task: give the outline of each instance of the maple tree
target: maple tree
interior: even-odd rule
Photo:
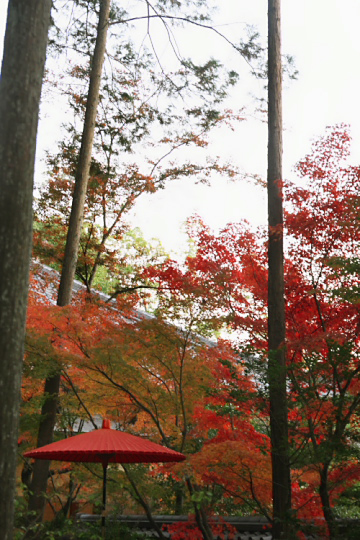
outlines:
[[[103,324],[104,313],[98,315],[97,304],[94,304],[81,293],[74,299],[74,305],[61,308],[55,305],[58,282],[58,274],[40,269],[33,278],[29,303],[27,331],[26,353],[24,366],[22,415],[20,423],[24,433],[20,441],[23,447],[36,444],[34,433],[38,429],[41,418],[38,413],[40,407],[44,408],[48,399],[53,397],[43,393],[42,383],[44,379],[60,373],[60,394],[57,401],[59,415],[57,423],[57,437],[59,432],[68,436],[75,430],[80,428],[84,421],[91,421],[96,428],[93,415],[97,414],[106,415],[106,400],[99,390],[95,391],[89,382],[79,375],[79,371],[76,366],[76,359],[82,355],[75,336],[91,318],[93,324]],[[57,466],[50,476],[52,485],[56,488],[50,499],[50,503],[63,500],[61,512],[65,514],[71,503],[80,490],[80,481],[75,481],[84,475],[78,473],[78,468],[67,465],[66,467]],[[83,395],[93,396],[92,406],[87,408],[78,389],[80,379]],[[86,479],[87,490],[94,485],[94,479]],[[63,476],[70,472],[70,477],[65,484]],[[124,314],[128,308],[125,301],[122,306]],[[31,478],[25,483],[31,489]],[[26,467],[22,474],[24,482],[26,471]]]
[[[123,429],[147,436],[190,454],[197,451],[203,443],[204,433],[212,429],[210,420],[207,427],[200,425],[198,411],[201,403],[206,404],[209,388],[216,389],[219,383],[219,374],[227,370],[222,363],[225,357],[233,358],[233,351],[225,343],[221,346],[200,337],[195,331],[199,322],[186,295],[181,309],[179,295],[175,294],[174,305],[177,312],[177,322],[182,315],[182,328],[173,325],[170,297],[162,317],[146,316],[134,308],[138,299],[135,294],[131,297],[119,296],[116,303],[104,303],[82,292],[72,305],[59,310],[39,293],[51,286],[43,276],[44,272],[40,267],[40,274],[35,278],[29,311],[26,368],[24,375],[22,428],[31,431],[38,419],[35,414],[41,397],[37,383],[52,366],[62,369],[59,428],[70,433],[75,420],[92,418],[99,413],[111,418]],[[164,477],[163,490],[174,490],[166,499],[165,508],[169,509],[169,501],[178,506],[184,494],[184,473],[174,475],[156,465],[153,472],[155,482],[159,475]],[[201,493],[200,485],[204,482],[200,472],[189,479],[192,493]],[[206,511],[206,505],[192,496],[195,505]],[[143,492],[148,483],[145,477],[138,477]],[[216,405],[226,403],[228,393],[216,400]],[[241,386],[252,387],[251,382],[242,376]],[[25,433],[27,444],[32,444],[31,434]],[[53,278],[57,275],[50,272],[48,277]],[[200,523],[206,523],[206,513]],[[243,429],[243,421],[236,426]],[[155,494],[159,489],[150,488]],[[255,431],[249,426],[249,433]]]
[[[265,233],[251,231],[246,223],[230,225],[216,237],[197,219],[188,224],[197,248],[196,255],[187,259],[185,268],[169,260],[127,275],[128,257],[118,257],[119,241],[124,238],[124,214],[140,194],[162,188],[167,179],[206,174],[201,167],[189,162],[182,166],[165,162],[165,156],[193,144],[200,149],[206,144],[206,130],[229,118],[211,108],[191,108],[183,118],[176,107],[161,112],[147,103],[148,80],[144,74],[129,77],[130,69],[113,72],[114,79],[104,76],[104,95],[96,128],[97,142],[91,165],[90,184],[77,274],[90,291],[99,268],[105,265],[114,281],[115,292],[133,292],[132,296],[117,297],[117,307],[105,305],[90,296],[80,295],[72,307],[58,312],[54,307],[34,301],[34,309],[29,311],[28,368],[24,382],[24,403],[37,410],[41,396],[29,388],[35,379],[51,375],[54,364],[62,371],[62,412],[67,428],[78,416],[90,419],[99,412],[109,414],[123,427],[158,438],[168,445],[194,453],[187,481],[197,512],[212,506],[200,489],[213,490],[213,503],[224,509],[226,497],[271,515],[268,423],[268,383],[263,366],[267,353],[267,275]],[[279,185],[287,194],[286,226],[289,237],[286,264],[287,363],[289,371],[290,405],[290,440],[293,450],[293,494],[300,515],[320,515],[320,504],[332,537],[336,534],[332,505],[343,488],[355,481],[358,466],[353,443],[357,436],[358,392],[358,306],[353,294],[357,286],[357,273],[338,270],[341,257],[355,258],[358,238],[358,168],[338,165],[346,155],[349,139],[344,127],[335,128],[296,169],[304,179],[312,179],[307,186]],[[79,144],[79,131],[74,123],[58,155],[50,157],[51,181],[37,205],[36,253],[46,262],[61,262]],[[145,142],[151,126],[166,126],[158,142],[166,151],[152,156],[146,173],[140,173],[140,166],[119,158],[119,154]],[[176,75],[187,89],[201,83],[209,85],[207,74],[214,75],[218,66],[211,62],[201,68],[188,64]],[[157,288],[155,318],[139,316],[135,308],[140,299],[137,287]],[[240,356],[224,345],[215,348],[195,335],[211,336],[223,328],[235,331]],[[69,92],[75,114],[80,123],[84,113],[84,96],[78,91]],[[70,72],[75,82],[88,75],[88,67],[79,65]],[[173,118],[180,119],[180,133],[170,136],[166,132]],[[206,170],[233,174],[233,169],[212,162]],[[167,93],[169,81],[154,77],[150,82]],[[260,479],[253,470],[261,461],[263,474]],[[246,400],[238,393],[240,384],[246,387]],[[201,517],[204,538],[211,538]],[[194,129],[189,132],[187,122],[195,118]],[[122,130],[116,129],[121,111]],[[339,479],[346,474],[347,483],[339,484]],[[244,445],[243,434],[247,434],[247,449]]]
[[[282,187],[286,198],[285,225],[288,236],[285,268],[286,272],[287,362],[289,372],[290,420],[290,441],[293,446],[292,467],[299,467],[305,476],[315,471],[310,482],[303,480],[303,494],[308,493],[308,505],[325,516],[331,538],[337,532],[332,508],[335,498],[346,485],[337,483],[341,470],[347,470],[348,485],[355,481],[358,468],[354,444],[358,437],[357,428],[359,409],[358,376],[359,372],[358,332],[359,315],[357,302],[349,301],[344,291],[354,291],[358,286],[357,274],[337,271],[335,262],[345,254],[349,259],[356,258],[359,239],[358,212],[359,168],[347,164],[350,138],[345,126],[336,126],[313,146],[313,152],[296,166],[303,184],[297,185],[286,181]],[[185,270],[172,260],[163,265],[146,270],[146,274],[161,286],[190,292],[193,304],[197,297],[204,321],[216,320],[237,334],[236,346],[243,352],[248,372],[259,384],[259,394],[267,408],[267,382],[263,364],[267,348],[266,305],[267,268],[266,261],[266,244],[263,232],[253,232],[245,222],[228,226],[216,236],[196,218],[188,225],[197,249],[195,256],[187,259]],[[319,494],[317,506],[312,503],[317,490]]]
[[[218,110],[218,105],[227,96],[227,87],[236,81],[236,74],[232,71],[220,78],[220,64],[211,58],[202,66],[197,66],[190,60],[181,59],[178,73],[166,74],[160,64],[157,75],[152,68],[158,62],[157,54],[151,62],[147,54],[135,54],[131,44],[108,42],[107,51],[118,67],[101,76],[105,52],[107,28],[118,17],[122,17],[125,13],[107,0],[101,0],[99,14],[96,3],[75,2],[71,25],[58,33],[56,44],[57,50],[68,50],[70,41],[74,51],[88,57],[87,61],[71,66],[70,74],[77,83],[89,79],[89,91],[68,91],[76,122],[69,127],[70,141],[63,144],[59,163],[53,158],[54,181],[49,186],[50,197],[45,194],[42,210],[45,214],[38,224],[39,253],[44,261],[49,252],[64,251],[64,256],[59,256],[62,267],[58,299],[59,307],[71,302],[72,285],[77,264],[79,247],[83,254],[84,269],[78,273],[90,291],[96,273],[99,267],[107,264],[110,271],[123,262],[115,260],[116,244],[123,233],[122,217],[141,193],[155,190],[155,186],[162,187],[165,179],[201,173],[204,178],[211,170],[222,171],[216,162],[199,167],[187,162],[178,168],[171,161],[167,169],[158,172],[158,179],[154,179],[154,171],[161,168],[161,162],[176,149],[187,146],[192,142],[201,147],[206,144],[203,135],[224,117]],[[125,164],[126,172],[119,183],[119,154],[133,150],[134,141],[144,144],[143,137],[148,134],[148,126],[155,123],[155,130],[167,125],[168,129],[160,140],[166,147],[165,155],[154,157],[149,175],[140,174],[137,164]],[[40,445],[51,442],[55,422],[60,373],[46,377],[44,391],[52,396],[43,405],[38,441]],[[44,503],[43,495],[48,474],[46,463],[35,464],[29,506],[41,515]],[[171,99],[180,97],[189,100],[189,107],[172,106]],[[180,128],[173,142],[166,133],[174,130],[174,120]],[[83,216],[90,205],[88,222],[83,228]],[[159,102],[161,97],[164,102],[163,110],[153,104]],[[67,204],[66,213],[59,203],[62,199]],[[197,127],[194,133],[190,127],[192,122]],[[145,91],[137,98],[141,86]],[[83,45],[84,31],[88,41]],[[58,240],[63,241],[66,235],[66,242],[59,245]],[[83,230],[84,245],[80,245]],[[90,179],[91,189],[86,191]]]
[[[112,156],[130,149],[130,140],[141,140],[141,133],[147,130],[143,122],[144,118],[154,121],[154,111],[146,105],[153,96],[152,91],[146,95],[138,110],[134,109],[136,91],[131,97],[124,89],[124,66],[132,62],[137,72],[140,64],[131,50],[131,44],[124,47],[125,55],[120,53],[121,46],[108,44],[108,51],[122,68],[101,79],[105,52],[107,29],[116,17],[123,16],[125,12],[118,10],[114,1],[111,8],[109,0],[101,0],[98,11],[98,3],[75,2],[71,15],[72,21],[63,31],[57,26],[56,50],[68,50],[69,46],[80,55],[85,54],[88,58],[86,63],[71,69],[71,74],[79,80],[89,79],[89,90],[81,94],[73,93],[73,109],[82,124],[81,135],[76,133],[71,125],[72,136],[70,153],[74,154],[72,161],[73,184],[70,191],[71,209],[69,216],[64,216],[63,233],[66,237],[57,305],[62,306],[70,303],[75,270],[77,263],[87,187],[89,179],[94,132],[98,110],[99,97],[104,113],[105,122],[101,123],[98,143],[93,147],[105,153],[105,167],[96,171],[94,194],[100,193],[101,202],[100,206],[103,228],[100,241],[94,240],[90,232],[90,246],[86,246],[84,255],[88,262],[90,252],[97,248],[91,269],[85,272],[87,285],[89,290],[105,249],[105,244],[112,232],[118,234],[118,221],[138,190],[150,189],[152,178],[145,178],[145,187],[137,188],[144,177],[131,171],[125,180],[125,184],[132,177],[131,193],[122,201],[117,200],[110,208],[103,201],[111,199],[116,182],[109,187],[109,177],[113,175],[113,166],[110,162]],[[168,97],[181,93],[191,98],[205,88],[212,99],[202,101],[204,106],[185,111],[187,116],[194,118],[205,130],[219,114],[211,105],[220,101],[226,96],[226,86],[235,82],[236,74],[232,71],[225,83],[217,79],[218,63],[212,59],[203,66],[196,66],[190,61],[182,61],[180,77],[165,76],[161,65],[162,81],[170,81],[170,85],[163,87],[163,93]],[[57,398],[59,391],[60,375],[56,373],[46,378],[44,392],[54,397],[45,401],[42,410],[42,421],[39,426],[38,445],[50,443],[55,423]],[[44,506],[43,495],[48,475],[46,463],[38,463],[34,467],[29,508],[37,511],[40,517]],[[130,111],[135,128],[130,131],[130,139],[125,130],[130,118],[120,108],[130,100]],[[185,132],[185,141],[178,142],[176,146],[186,145],[192,136]],[[156,114],[158,126],[165,122],[164,115]],[[95,231],[96,214],[92,215],[90,231]],[[149,61],[146,71],[142,65],[141,79],[149,73]],[[49,218],[53,231],[54,211],[52,207]],[[155,80],[150,71],[149,84],[153,86]],[[189,81],[191,73],[196,78],[195,84]],[[129,89],[135,78],[125,85],[125,90]],[[171,116],[181,123],[178,113]],[[110,213],[112,224],[108,226],[107,217]],[[110,127],[107,116],[112,116],[113,121]],[[178,85],[178,78],[182,79],[182,89]],[[59,227],[55,227],[55,239],[58,235]],[[171,176],[179,174],[172,168]],[[62,173],[70,173],[68,166]],[[44,234],[44,227],[41,227],[41,238]],[[120,148],[113,149],[113,142]],[[84,30],[87,39],[84,45]],[[138,73],[134,80],[140,80]],[[153,168],[159,164],[160,158]],[[185,167],[187,175],[189,168]],[[100,98],[100,85],[102,94]]]
[[[269,518],[271,502],[271,473],[269,455],[269,437],[260,427],[262,423],[267,424],[267,413],[261,412],[256,405],[258,398],[254,384],[249,377],[245,376],[244,366],[229,344],[219,342],[215,351],[218,361],[214,367],[212,384],[208,388],[205,399],[197,405],[194,413],[192,436],[202,443],[196,453],[190,457],[182,467],[189,467],[200,486],[211,495],[208,503],[212,511],[225,515],[229,513],[229,507],[240,508],[246,512],[259,511]],[[254,412],[258,409],[258,415]]]
[[[304,421],[309,442],[305,451],[309,452],[314,468],[318,473],[319,490],[323,511],[332,537],[336,537],[336,524],[331,502],[340,486],[337,479],[342,468],[349,471],[342,476],[350,482],[358,473],[357,459],[353,457],[354,443],[358,436],[356,424],[359,412],[359,342],[358,333],[359,315],[358,304],[337,296],[336,290],[343,287],[350,292],[358,284],[358,276],[353,274],[346,277],[335,271],[331,261],[345,254],[351,258],[356,256],[359,243],[358,210],[359,168],[346,163],[349,153],[350,138],[346,126],[336,126],[314,144],[312,153],[296,165],[299,176],[310,180],[306,188],[289,189],[288,200],[297,209],[287,215],[287,227],[290,236],[288,282],[288,298],[302,294],[290,312],[289,338],[290,380],[300,408],[302,420],[296,418],[295,424],[298,429]]]
[[[88,419],[99,413],[108,415],[123,428],[142,434],[188,454],[188,462],[171,470],[153,469],[164,476],[164,488],[175,487],[178,493],[184,493],[184,482],[188,482],[192,501],[200,515],[204,538],[208,538],[206,515],[213,512],[225,514],[234,507],[247,511],[259,511],[271,518],[272,509],[268,395],[266,372],[267,340],[266,306],[267,292],[266,237],[264,231],[251,231],[247,223],[232,224],[215,236],[198,218],[187,225],[197,249],[184,265],[168,259],[143,269],[142,280],[153,287],[149,302],[156,307],[153,315],[145,315],[135,309],[141,295],[134,291],[105,304],[94,296],[82,293],[72,306],[58,311],[46,302],[39,308],[39,295],[29,312],[28,371],[24,383],[24,410],[36,410],[40,398],[37,390],[31,394],[31,376],[42,378],[51,365],[48,361],[37,363],[41,357],[59,357],[63,375],[63,418],[68,428],[76,417]],[[314,145],[313,152],[297,165],[302,184],[286,183],[283,187],[286,197],[285,223],[288,235],[286,263],[287,355],[289,398],[289,439],[291,450],[293,503],[299,519],[325,517],[330,539],[337,535],[333,508],[342,492],[358,480],[359,466],[355,443],[358,439],[359,392],[358,303],[353,293],[358,288],[358,275],[339,268],[339,257],[356,258],[359,238],[358,211],[359,168],[346,165],[350,139],[345,126],[336,126]],[[235,338],[231,346],[219,340],[216,347],[208,338],[226,327]],[[23,426],[29,425],[31,414],[23,418]]]

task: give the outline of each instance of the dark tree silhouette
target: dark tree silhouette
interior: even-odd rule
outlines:
[[[283,207],[281,183],[282,175],[282,88],[280,0],[268,0],[268,179],[268,221],[269,233],[268,256],[268,347],[269,351],[268,372],[270,403],[271,450],[272,454],[274,539],[288,538],[287,521],[291,505],[291,492],[288,438],[286,380],[285,327],[283,240]]]
[[[9,0],[0,89],[0,184],[0,328],[0,469],[0,523],[1,537],[5,540],[13,537],[14,496],[17,449],[17,431],[19,412],[21,378],[32,233],[32,202],[34,165],[40,96],[45,62],[48,30],[50,19],[51,0]]]

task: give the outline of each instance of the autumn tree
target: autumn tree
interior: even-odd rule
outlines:
[[[91,60],[71,68],[71,74],[76,81],[90,79],[89,91],[69,92],[75,116],[84,127],[80,134],[75,126],[70,126],[70,141],[64,144],[58,157],[52,158],[54,180],[42,199],[42,212],[47,202],[51,202],[37,225],[38,238],[42,239],[38,253],[43,254],[64,249],[64,257],[58,256],[63,264],[59,292],[58,305],[65,305],[70,301],[72,282],[77,261],[78,244],[82,235],[84,242],[81,246],[83,267],[77,273],[90,290],[98,268],[107,264],[112,270],[120,261],[115,261],[116,243],[123,233],[122,217],[141,193],[161,188],[168,178],[201,174],[203,178],[213,170],[220,171],[221,167],[216,163],[198,166],[188,162],[177,168],[170,162],[165,170],[160,166],[163,159],[178,149],[193,143],[200,148],[206,144],[204,136],[208,130],[226,117],[216,108],[226,95],[228,86],[235,82],[236,74],[232,71],[220,80],[218,73],[221,66],[212,58],[201,67],[188,60],[181,60],[181,67],[176,74],[165,74],[160,66],[161,77],[155,76],[148,61],[138,60],[130,44],[108,45],[108,53],[118,67],[104,75],[101,85],[101,114],[97,116],[96,95],[100,89],[101,69],[105,49],[106,21],[109,16],[111,24],[127,24],[121,20],[125,14],[114,5],[109,14],[109,2],[101,2],[96,38],[93,25],[97,4],[78,2],[76,8],[80,14],[67,34],[67,40],[71,35],[73,49]],[[153,158],[148,174],[140,174],[138,164],[127,164],[119,176],[118,156],[133,149],[134,141],[142,141],[152,123],[167,128],[160,141],[166,152]],[[55,423],[55,414],[60,375],[55,374],[45,380],[45,393],[49,396],[44,405],[44,422],[40,425],[39,445],[50,441]],[[35,464],[29,508],[41,511],[47,476],[45,463]],[[87,226],[82,229],[82,218],[89,175],[90,187],[86,208],[88,219]],[[171,98],[180,96],[189,100],[189,108],[171,104]],[[175,120],[180,127],[179,133],[172,139],[167,134]],[[165,105],[162,111],[153,105],[163,96]],[[69,42],[61,43],[61,39],[56,44],[59,50],[69,49]],[[141,85],[146,88],[145,96],[138,97],[138,89]],[[56,239],[60,232],[60,240],[66,236],[66,243],[59,246]],[[91,159],[92,138],[96,136],[93,155]],[[96,42],[94,53],[89,45],[92,40]],[[192,121],[197,128],[193,131],[188,128]],[[52,237],[46,234],[47,230],[52,230]],[[71,203],[71,213],[65,203]],[[83,40],[85,34],[89,41]]]
[[[44,238],[44,231],[53,228],[52,241],[59,233],[68,240],[62,247],[65,253],[58,303],[61,307],[70,301],[72,283],[77,259],[78,243],[82,234],[85,242],[81,248],[85,266],[77,273],[90,289],[99,266],[114,262],[113,238],[122,234],[122,215],[142,192],[161,188],[167,178],[177,178],[201,173],[203,177],[212,170],[223,170],[215,163],[198,166],[188,163],[179,168],[169,161],[166,169],[162,168],[163,159],[179,148],[186,148],[190,143],[202,148],[206,143],[206,132],[229,114],[220,112],[219,104],[226,96],[228,86],[235,82],[236,74],[232,71],[223,78],[219,77],[220,65],[212,59],[199,66],[187,59],[180,59],[180,68],[176,73],[166,74],[160,64],[158,71],[162,77],[155,76],[150,64],[138,60],[133,48],[127,43],[108,45],[108,57],[117,67],[103,77],[100,100],[103,115],[96,120],[96,94],[99,88],[102,60],[105,48],[106,22],[108,15],[111,25],[127,25],[131,19],[114,1],[109,14],[109,2],[101,1],[99,13],[97,2],[79,2],[74,3],[73,17],[63,33],[55,21],[57,36],[52,45],[60,52],[69,51],[83,58],[72,67],[71,74],[77,82],[90,79],[89,92],[69,91],[74,111],[80,121],[80,131],[74,126],[70,126],[70,139],[63,147],[59,155],[52,158],[53,190],[48,198],[59,201],[64,194],[72,204],[71,214],[60,214],[56,204],[38,225],[39,237]],[[119,186],[116,160],[119,154],[131,150],[134,140],[141,141],[151,123],[156,123],[156,128],[166,125],[167,129],[160,140],[166,152],[152,157],[148,174],[140,173],[137,165],[126,164]],[[56,401],[60,379],[58,373],[46,379],[45,391],[48,396],[43,409],[47,419],[42,424],[43,435],[39,433],[39,445],[50,441],[55,421]],[[168,20],[195,20],[194,14],[179,17],[177,4],[160,2],[157,7],[146,2],[148,10],[146,17],[149,25],[152,18],[158,18],[169,32]],[[44,500],[39,494],[44,491],[47,475],[44,464],[35,465],[30,506],[40,511]],[[82,212],[89,174],[93,190],[89,195],[91,213],[88,227],[82,230]],[[157,100],[165,95],[164,109],[160,112],[149,102]],[[147,95],[138,100],[136,86],[140,83],[147,87]],[[168,134],[175,120],[180,127],[177,136],[169,138]],[[97,138],[90,167],[91,140],[94,127]],[[48,242],[40,246],[39,252],[44,253],[58,246]],[[171,104],[171,98],[178,97],[189,104],[185,107]],[[251,46],[237,49],[248,58]],[[148,90],[156,85],[160,91],[153,94]],[[167,8],[174,10],[173,15],[164,14]],[[188,129],[192,122],[197,126],[195,130]],[[98,226],[98,215],[102,221],[102,230]],[[136,15],[133,20],[143,19]],[[127,67],[134,65],[132,72]],[[205,2],[197,2],[201,7]]]
[[[104,303],[93,297],[79,296],[73,305],[60,312],[51,303],[43,301],[37,293],[32,295],[32,300],[28,323],[28,338],[24,387],[24,426],[30,425],[29,413],[37,403],[38,393],[30,390],[50,361],[54,369],[62,368],[62,394],[60,402],[63,419],[59,424],[64,425],[72,418],[88,420],[99,414],[109,416],[123,429],[145,435],[168,446],[188,451],[193,444],[189,435],[194,405],[203,395],[212,378],[210,367],[209,349],[214,345],[194,335],[191,327],[182,330],[158,318],[147,316],[133,308],[137,298],[130,300],[121,295],[115,303]],[[180,497],[182,491],[179,484],[177,488]],[[44,290],[43,281],[37,288]]]
[[[143,270],[142,281],[151,287],[151,305],[157,302],[153,316],[136,311],[139,294],[117,296],[116,301],[103,303],[94,296],[79,297],[72,307],[57,314],[54,306],[37,306],[29,311],[30,346],[27,361],[33,362],[27,374],[35,374],[37,351],[56,356],[62,368],[64,390],[69,417],[91,418],[94,414],[107,412],[122,427],[138,433],[145,433],[165,444],[190,454],[184,473],[176,472],[173,480],[180,487],[179,477],[191,482],[192,498],[203,513],[241,507],[260,511],[270,519],[272,511],[268,380],[266,376],[267,356],[267,244],[265,231],[252,231],[247,223],[231,224],[216,236],[197,218],[188,223],[196,249],[183,265],[169,259]],[[289,418],[294,507],[300,518],[326,517],[330,538],[337,537],[334,506],[341,493],[355,482],[359,471],[357,454],[359,399],[358,305],[352,298],[358,284],[358,275],[339,271],[338,261],[345,253],[350,261],[356,258],[359,239],[358,212],[359,168],[347,165],[349,138],[346,128],[338,126],[327,133],[296,167],[302,183],[286,183],[285,225],[288,237],[285,261],[285,289],[287,324],[287,367],[289,374],[290,409]],[[206,340],[223,329],[232,332],[233,347],[218,342],[217,346]],[[42,338],[36,345],[36,334]],[[200,515],[201,526],[206,523]]]
[[[354,273],[343,274],[336,269],[336,261],[345,255],[351,260],[357,257],[359,241],[358,207],[359,168],[348,164],[350,139],[347,126],[336,126],[314,143],[311,153],[299,162],[296,169],[305,186],[289,186],[287,197],[294,211],[287,213],[286,223],[289,236],[288,289],[287,296],[294,306],[289,315],[289,373],[293,392],[297,397],[298,416],[293,419],[292,432],[298,438],[297,429],[309,443],[305,445],[304,453],[317,475],[318,488],[324,515],[328,526],[330,538],[336,538],[337,534],[333,505],[336,498],[346,482],[352,482],[358,473],[358,462],[354,450],[358,435],[359,395],[358,391],[359,363],[359,345],[358,334],[359,314],[357,302],[353,301],[353,292],[357,288],[358,276]],[[345,293],[339,296],[338,291]]]
[[[235,511],[260,512],[271,520],[271,479],[270,442],[266,430],[268,419],[268,412],[259,406],[259,398],[253,381],[247,376],[244,363],[230,344],[222,341],[212,350],[218,360],[213,366],[213,379],[207,389],[205,399],[197,403],[192,420],[192,436],[197,442],[196,452],[188,457],[187,462],[176,470],[189,469],[189,474],[193,475],[207,499],[209,511],[225,516]]]
[[[14,503],[17,431],[21,375],[32,230],[32,198],[34,165],[39,106],[50,17],[51,1],[45,0],[40,2],[36,1],[9,2],[0,87],[0,113],[1,117],[0,140],[0,174],[1,182],[0,205],[0,247],[1,251],[0,274],[1,373],[0,410],[0,472],[2,480],[0,491],[0,527],[3,539],[12,539]]]
[[[68,434],[76,419],[91,420],[99,414],[111,417],[120,428],[159,440],[162,444],[184,450],[189,456],[188,467],[173,474],[168,470],[159,469],[157,474],[164,475],[162,491],[169,491],[166,512],[171,508],[181,509],[181,498],[185,499],[184,478],[188,485],[203,535],[208,539],[212,528],[207,521],[207,515],[215,510],[228,513],[230,498],[234,501],[233,508],[240,506],[265,508],[271,498],[270,482],[266,482],[266,474],[270,477],[270,461],[262,452],[267,440],[266,435],[259,433],[250,422],[256,393],[252,382],[244,373],[232,348],[225,343],[217,344],[199,336],[199,331],[206,334],[207,323],[201,320],[202,313],[192,303],[185,292],[173,289],[174,297],[171,301],[172,290],[167,286],[161,291],[164,297],[156,318],[134,309],[135,298],[118,297],[117,303],[104,303],[83,293],[76,297],[73,304],[60,312],[42,293],[45,289],[51,290],[51,281],[57,274],[43,272],[43,277],[35,276],[29,309],[27,351],[24,374],[22,427],[31,431],[39,398],[39,381],[51,364],[56,371],[61,364],[62,374],[59,426]],[[143,491],[149,480],[135,472],[137,490]],[[260,458],[265,465],[267,473],[259,476],[254,469]],[[148,495],[149,504],[154,508],[160,506]],[[218,459],[226,449],[228,460]],[[211,504],[208,503],[207,494],[213,492]],[[33,443],[28,432],[23,439]],[[245,451],[243,438],[246,434],[247,440]],[[238,461],[238,467],[234,468],[234,460]],[[185,507],[189,509],[189,501],[185,501]],[[172,325],[175,320],[181,327]]]
[[[312,512],[325,517],[332,538],[336,533],[332,507],[344,484],[339,485],[342,470],[350,486],[358,474],[354,443],[357,439],[358,391],[358,305],[351,299],[359,277],[353,272],[343,274],[335,264],[345,253],[350,261],[357,257],[359,229],[358,222],[359,169],[345,164],[349,151],[349,134],[343,125],[329,131],[313,148],[313,152],[297,165],[302,185],[286,183],[283,188],[286,194],[285,225],[288,236],[285,270],[286,327],[288,344],[286,359],[289,372],[291,462],[293,468],[302,471],[293,475],[296,505],[312,508]],[[264,363],[267,353],[267,278],[266,237],[263,231],[251,231],[247,223],[230,224],[216,236],[198,220],[192,220],[189,229],[196,246],[196,256],[187,258],[185,268],[170,260],[161,266],[148,269],[145,274],[160,287],[186,291],[201,312],[204,321],[216,321],[216,328],[223,326],[233,332],[236,346],[242,353],[247,372],[258,383],[259,403],[268,411],[268,383]],[[304,497],[300,497],[295,478],[301,479]]]

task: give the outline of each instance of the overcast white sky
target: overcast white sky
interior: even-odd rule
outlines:
[[[360,136],[359,73],[360,41],[358,29],[360,18],[360,0],[282,0],[282,15],[283,52],[294,56],[299,75],[297,81],[286,83],[284,90],[284,176],[291,177],[293,164],[309,150],[311,140],[324,132],[326,126],[341,122],[350,123],[353,137],[353,148],[354,160],[360,163]],[[158,237],[168,251],[179,252],[185,248],[185,235],[181,231],[182,225],[188,216],[197,213],[215,230],[229,222],[245,218],[255,223],[266,223],[266,198],[264,193],[242,181],[234,184],[219,179],[210,187],[192,185],[188,182],[175,182],[163,191],[153,195],[145,196],[138,202],[131,216],[132,225],[141,227],[146,238]],[[221,134],[213,151],[216,155],[225,153],[245,171],[266,176],[267,126],[256,119],[249,118],[234,132]],[[250,92],[260,93],[261,83],[253,81],[246,73],[245,65],[227,45],[213,36],[209,37],[192,30],[186,42],[181,44],[184,57],[195,51],[200,54],[201,47],[220,58],[230,69],[241,70],[243,77],[234,95],[234,107],[251,103]],[[235,40],[241,35],[245,22],[255,25],[266,39],[267,28],[267,0],[222,0],[220,10],[216,17],[217,28]],[[4,34],[7,0],[0,0],[0,36]],[[47,143],[48,133],[42,127],[39,133],[38,150],[39,156]],[[162,54],[166,56],[167,51],[165,46]]]

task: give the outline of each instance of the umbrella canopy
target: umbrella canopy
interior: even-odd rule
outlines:
[[[24,456],[29,458],[75,462],[84,462],[103,463],[103,498],[102,535],[105,539],[105,517],[106,499],[107,467],[109,463],[120,463],[124,464],[131,463],[180,462],[187,458],[182,454],[142,438],[112,429],[109,420],[104,419],[102,429],[95,430],[90,432],[78,435],[26,452]]]
[[[35,449],[24,454],[25,457],[48,460],[55,460],[75,462],[99,462],[104,464],[113,463],[143,463],[166,462],[178,462],[186,459],[184,455],[180,453],[149,441],[143,438],[112,429],[109,421],[104,420],[102,429],[95,430],[90,432],[78,435]]]

